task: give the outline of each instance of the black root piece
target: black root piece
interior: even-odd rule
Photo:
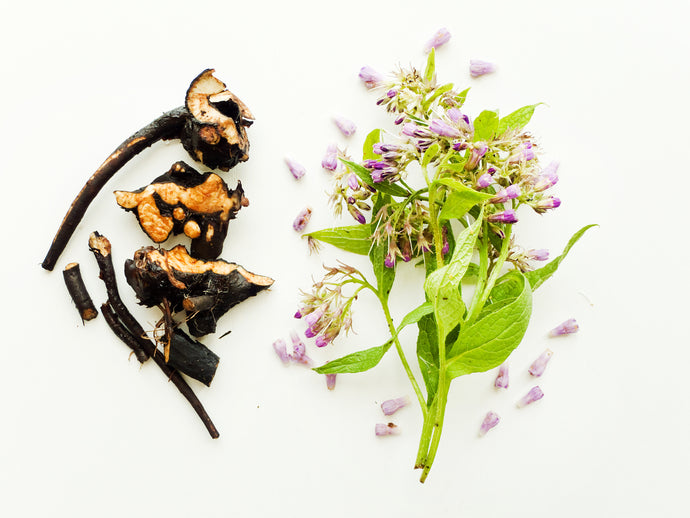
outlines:
[[[219,437],[219,433],[203,406],[196,396],[191,388],[182,377],[179,372],[166,363],[160,353],[156,354],[155,344],[148,340],[147,350],[166,377],[171,381],[190,404],[204,424],[210,435],[214,439]],[[139,340],[124,326],[111,306],[107,303],[101,306],[101,310],[108,324],[116,335],[120,339],[131,348],[140,344]]]
[[[210,385],[215,375],[219,361],[219,357],[199,341],[193,339],[178,328],[172,333],[169,359],[168,364],[184,374],[210,387]]]
[[[169,251],[148,247],[141,248],[135,254],[133,260],[127,260],[125,264],[125,276],[142,304],[150,307],[159,304],[165,299],[169,300],[173,313],[185,309],[185,299],[187,304],[187,323],[191,334],[198,337],[216,331],[216,321],[232,307],[246,299],[270,287],[275,282],[271,278],[254,274],[246,270],[241,266],[221,260],[209,261],[196,260],[189,255],[185,247],[179,245]]]
[[[159,140],[180,139],[184,147],[193,158],[210,167],[227,171],[238,163],[247,160],[249,147],[245,127],[251,125],[253,117],[247,107],[233,94],[225,89],[225,85],[213,76],[213,69],[208,69],[195,78],[187,91],[185,105],[165,113],[120,144],[92,175],[72,203],[60,226],[51,246],[42,264],[43,269],[52,270],[91,202],[112,176],[136,155]]]
[[[82,319],[82,322],[91,320],[97,317],[98,313],[88,292],[85,286],[81,275],[80,268],[78,263],[70,263],[65,268],[63,272],[64,280],[69,293],[77,308]]]
[[[89,242],[89,246],[97,261],[100,271],[100,277],[103,281],[107,291],[109,304],[116,313],[118,317],[132,334],[136,342],[132,347],[137,359],[140,363],[144,363],[151,354],[148,350],[148,346],[150,342],[144,330],[124,304],[121,299],[117,285],[111,254],[111,245],[108,239],[96,232],[90,235]]]
[[[236,190],[229,190],[227,184],[217,175],[213,173],[201,174],[182,161],[174,164],[167,173],[155,179],[151,184],[136,191],[115,191],[116,202],[126,210],[134,212],[144,232],[156,243],[164,242],[170,235],[183,233],[191,239],[191,255],[197,258],[209,260],[217,258],[221,254],[229,223],[241,208],[249,204],[239,181]]]

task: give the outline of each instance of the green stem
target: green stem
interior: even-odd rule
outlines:
[[[473,317],[480,300],[484,292],[487,280],[488,266],[488,246],[489,242],[488,229],[488,222],[484,219],[482,234],[479,239],[480,243],[479,252],[479,257],[480,261],[477,284],[470,306],[467,312],[468,320]]]
[[[433,433],[428,451],[423,466],[423,471],[419,482],[424,483],[429,473],[434,461],[440,442],[444,420],[445,410],[449,388],[449,383],[441,383],[441,376],[439,376],[439,385],[436,398],[437,399],[436,410],[434,417],[433,428]],[[441,367],[445,375],[445,366]]]

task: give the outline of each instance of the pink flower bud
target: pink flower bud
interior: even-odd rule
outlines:
[[[569,334],[575,333],[579,330],[579,326],[575,319],[569,319],[556,327],[549,332],[549,336],[554,337]]]
[[[348,137],[352,135],[356,132],[356,126],[354,122],[350,120],[343,117],[338,116],[333,118],[334,122],[343,135]]]
[[[445,28],[439,29],[425,45],[424,49],[425,53],[429,53],[432,48],[439,48],[450,40],[451,36],[450,32]]]
[[[548,363],[553,353],[550,349],[546,349],[531,365],[528,370],[529,374],[535,377],[539,377],[543,374]]]
[[[539,386],[534,386],[536,387],[531,388],[527,394],[523,398],[518,401],[517,406],[521,408],[533,403],[541,399],[544,395],[542,391]]]
[[[499,424],[500,418],[495,412],[489,411],[486,415],[482,423],[479,431],[479,435],[484,436],[487,432]]]
[[[385,415],[391,415],[401,408],[409,404],[409,399],[406,397],[401,397],[399,398],[393,399],[385,401],[381,404],[381,409]]]
[[[509,372],[507,363],[503,363],[499,368],[499,372],[495,381],[494,386],[497,388],[508,388],[509,384]]]
[[[295,179],[299,179],[303,177],[306,171],[304,167],[299,163],[289,158],[284,158],[289,170]]]

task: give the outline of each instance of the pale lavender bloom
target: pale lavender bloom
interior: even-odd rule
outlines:
[[[536,387],[531,388],[527,394],[517,402],[517,406],[520,408],[524,407],[541,399],[544,395],[542,391],[539,386],[534,386]]]
[[[539,192],[543,191],[551,187],[557,183],[558,179],[557,171],[559,166],[559,161],[552,161],[543,169],[541,173],[537,178],[533,187],[533,191]]]
[[[284,364],[289,363],[290,357],[287,351],[286,341],[282,339],[278,339],[272,344],[275,351],[278,356]]]
[[[431,131],[441,136],[455,138],[461,135],[460,131],[456,128],[439,119],[435,119],[431,121],[429,128]]]
[[[308,366],[312,364],[312,360],[306,355],[306,347],[304,343],[299,336],[295,331],[291,331],[290,333],[293,346],[293,350],[290,355],[290,359],[294,362],[303,364]]]
[[[458,108],[451,108],[446,111],[446,114],[451,121],[455,123],[458,123],[461,119],[465,119],[466,117],[461,112]]]
[[[539,261],[544,261],[548,260],[549,256],[549,251],[546,249],[529,249],[526,253],[528,259]]]
[[[336,383],[336,374],[327,374],[325,375],[326,379],[327,389],[330,390],[334,390]]]
[[[488,173],[485,173],[482,175],[477,179],[476,186],[477,189],[483,189],[487,187],[493,183],[493,179],[492,175]]]
[[[474,144],[472,150],[468,159],[465,165],[465,170],[471,170],[476,168],[481,158],[485,155],[488,150],[488,145],[483,142],[479,142]]]
[[[390,89],[386,94],[386,96],[390,99],[391,99],[397,95],[397,91],[393,89]]]
[[[510,185],[508,188],[502,189],[494,196],[488,201],[491,203],[504,203],[507,201],[518,197],[521,193],[520,187],[516,185]]]
[[[360,69],[359,78],[363,81],[366,87],[370,89],[375,87],[379,85],[383,80],[383,76],[379,72],[369,66],[365,66]]]
[[[326,334],[322,334],[318,336],[317,336],[315,341],[315,345],[320,348],[326,346],[331,342],[331,338],[327,335]]]
[[[399,433],[398,427],[393,423],[376,423],[375,428],[375,436],[384,436],[395,435]]]
[[[438,30],[426,44],[424,49],[425,53],[429,53],[432,48],[437,48],[443,45],[449,41],[451,37],[450,32],[446,28],[442,28]]]
[[[348,178],[348,186],[354,191],[358,190],[360,187],[359,180],[356,174],[352,173],[351,173]]]
[[[488,220],[492,222],[497,222],[510,224],[515,223],[518,221],[514,210],[510,209],[504,211],[493,214],[488,217]]]
[[[549,336],[554,337],[569,334],[575,333],[579,330],[579,326],[575,319],[569,319],[556,327],[549,332]]]
[[[321,163],[323,168],[330,171],[335,171],[338,166],[338,162],[337,158],[338,150],[336,144],[330,144],[327,149],[326,153]]]
[[[343,135],[348,137],[352,135],[356,132],[356,126],[354,122],[350,120],[340,116],[333,118],[334,122]]]
[[[289,170],[295,179],[299,179],[303,177],[306,171],[303,165],[291,159],[286,157],[285,160]]]
[[[543,374],[548,363],[553,353],[550,349],[546,349],[531,365],[528,370],[529,374],[535,377],[539,377]]]
[[[319,319],[320,320],[324,313],[324,310],[321,308],[319,308],[304,317],[304,321],[309,328],[315,325]]]
[[[472,59],[470,62],[470,73],[472,77],[478,77],[495,71],[495,66],[493,63],[481,60],[476,60]]]
[[[403,125],[402,133],[407,136],[421,138],[427,138],[432,137],[432,133],[426,128],[420,126],[413,122],[410,122]]]
[[[298,232],[302,232],[308,223],[311,217],[312,211],[311,207],[306,207],[298,214],[293,223],[293,229]]]
[[[495,412],[489,411],[486,415],[482,423],[479,431],[479,435],[484,436],[487,432],[499,424],[500,418]]]
[[[499,372],[496,379],[494,384],[495,388],[508,388],[509,384],[509,369],[507,363],[503,363],[499,368]]]
[[[544,198],[538,201],[535,208],[538,210],[545,210],[549,209],[558,208],[561,204],[561,200],[556,197],[547,197],[549,198]]]
[[[397,155],[403,149],[399,145],[381,142],[373,144],[373,152],[378,155],[383,155],[386,153],[394,153]]]
[[[382,410],[385,415],[391,415],[401,408],[409,404],[409,398],[405,396],[393,399],[385,401],[380,405]]]

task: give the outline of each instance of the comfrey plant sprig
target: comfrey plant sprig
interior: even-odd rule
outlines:
[[[496,111],[482,111],[474,120],[461,111],[468,90],[456,92],[451,84],[437,85],[432,48],[423,74],[414,69],[398,71],[390,81],[367,67],[360,74],[367,87],[380,93],[376,103],[394,116],[394,132],[372,131],[364,142],[363,159],[359,164],[339,152],[340,167],[334,169],[334,190],[330,200],[338,213],[345,207],[358,224],[308,233],[309,240],[328,243],[346,251],[369,256],[375,277],[370,281],[362,272],[342,264],[330,270],[305,298],[296,316],[307,321],[307,337],[316,336],[317,345],[325,346],[351,327],[351,305],[361,290],[370,290],[379,300],[391,337],[381,345],[343,356],[315,369],[323,374],[364,372],[376,366],[388,351],[394,348],[411,383],[424,419],[415,467],[422,470],[420,481],[426,480],[439,446],[450,383],[455,377],[489,370],[501,365],[522,340],[531,315],[533,292],[554,273],[573,245],[592,225],[582,228],[571,238],[562,254],[537,269],[538,262],[548,260],[548,250],[526,250],[515,243],[513,229],[524,206],[541,214],[557,208],[561,201],[549,192],[558,181],[556,161],[542,167],[536,141],[524,129],[537,105],[528,105],[502,118]],[[418,304],[395,325],[388,301],[396,276],[405,273],[399,262],[410,262],[425,268],[426,276]],[[422,382],[414,372],[398,333],[410,324],[418,327],[416,354]],[[476,280],[473,292],[463,293],[462,280]],[[343,296],[342,287],[354,285],[354,295]]]

